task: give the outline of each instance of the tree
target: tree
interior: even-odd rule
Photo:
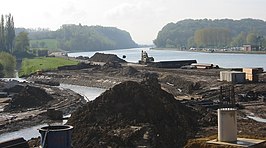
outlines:
[[[206,29],[201,29],[196,31],[194,37],[195,42],[198,47],[223,47],[227,46],[230,42],[231,39],[230,32],[228,29],[222,28],[204,28]]]
[[[4,68],[2,64],[0,62],[0,78],[3,78],[4,76]]]
[[[256,45],[257,45],[257,35],[254,33],[250,33],[247,35],[246,42],[247,40],[247,44]]]
[[[244,32],[241,32],[238,36],[234,37],[231,43],[231,46],[236,47],[242,47],[246,42],[246,36]]]
[[[8,53],[4,52],[0,52],[0,63],[2,64],[3,68],[3,72],[6,78],[7,77],[14,77],[14,72],[16,65],[16,61],[15,57]]]
[[[42,41],[43,42],[40,42],[41,49],[42,48],[44,48],[46,44],[46,43]]]
[[[216,47],[214,46],[223,47],[227,47],[231,45],[236,46],[242,46],[242,44],[246,44],[246,33],[251,32],[257,33],[256,35],[262,36],[266,36],[266,21],[253,19],[245,19],[239,20],[223,19],[219,20],[219,19],[214,20],[206,19],[196,20],[188,19],[186,20],[179,21],[175,23],[169,23],[162,28],[158,33],[157,37],[154,41],[155,46],[163,48],[163,47],[169,46],[169,40],[173,41],[174,45],[186,45],[186,43],[189,48],[193,43],[191,37],[194,37],[194,42],[197,43],[197,46],[206,47]],[[211,36],[202,35],[207,33]],[[217,28],[221,29],[220,31],[214,29]],[[226,29],[228,31],[222,30],[222,28]],[[230,41],[233,36],[233,42]],[[209,30],[203,30],[201,29],[211,29]],[[223,43],[228,43],[226,45]],[[196,37],[195,35],[199,35]]]
[[[29,46],[29,42],[28,33],[26,32],[20,32],[17,36],[15,40],[15,50],[17,51],[26,52],[28,50]]]
[[[5,34],[4,21],[4,17],[5,16],[1,15],[0,30],[0,51],[5,51],[6,47],[5,49]]]
[[[14,24],[13,15],[12,17],[10,13],[9,15],[6,16],[6,25],[5,29],[6,37],[6,47],[9,53],[12,53],[13,51],[14,43],[15,35],[15,31]]]

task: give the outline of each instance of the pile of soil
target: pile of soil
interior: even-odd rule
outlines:
[[[24,87],[22,87],[19,93],[14,95],[14,96],[11,101],[9,109],[13,110],[14,109],[21,109],[25,108],[25,109],[29,108],[33,108],[41,106],[45,104],[51,100],[54,99],[48,94],[47,94],[45,90],[41,88],[27,85]]]
[[[91,61],[98,62],[113,62],[126,63],[126,61],[118,57],[117,55],[113,54],[96,53],[95,53],[89,60]]]
[[[69,124],[74,126],[72,137],[73,146],[76,147],[154,147],[182,147],[190,137],[194,137],[197,130],[197,114],[189,108],[183,105],[178,101],[172,95],[161,89],[157,79],[150,77],[140,83],[131,81],[127,81],[119,84],[108,90],[91,102],[89,102],[84,106],[73,113],[71,117],[68,121]]]
[[[127,66],[129,67],[123,67],[122,71],[122,75],[125,76],[133,76],[140,73],[138,70],[131,66]]]
[[[76,65],[69,65],[58,67],[58,70],[78,70],[82,69],[91,68],[93,67],[93,65],[82,62],[81,62]]]
[[[172,85],[184,93],[186,93],[190,94],[195,90],[199,90],[201,86],[200,82],[192,82],[181,77],[169,75],[167,75],[163,76],[160,80],[161,82],[168,83],[172,84]]]

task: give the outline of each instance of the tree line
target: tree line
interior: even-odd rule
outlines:
[[[14,71],[16,67],[16,58],[12,55],[17,55],[17,53],[25,51],[28,47],[29,44],[28,35],[26,32],[20,32],[16,37],[14,24],[14,20],[13,15],[9,14],[7,15],[1,15],[0,26],[0,77],[13,77],[14,75]]]
[[[12,15],[10,14],[8,15],[6,15],[6,20],[5,22],[4,15],[1,15],[0,30],[0,50],[3,51],[11,53],[13,52],[14,44],[15,35],[14,20]]]
[[[133,48],[138,46],[132,39],[130,35],[127,31],[121,30],[115,27],[92,26],[69,24],[66,25],[63,25],[55,31],[51,31],[47,29],[39,30],[41,29],[33,30],[28,30],[30,40],[43,40],[39,42],[40,44],[44,40],[52,39],[56,40],[58,44],[56,47],[68,51],[86,51],[103,50],[114,49]],[[46,47],[39,44],[37,46],[35,41],[30,47]],[[19,31],[24,31],[28,29],[19,28],[18,32]]]
[[[266,22],[261,20],[250,19],[234,20],[229,19],[213,20],[205,19],[197,20],[187,19],[189,20],[185,20],[175,23],[170,23],[164,26],[158,34],[156,40],[155,38],[154,43],[157,47],[180,48],[200,47],[203,48],[216,48],[237,47],[241,47],[245,44],[249,44],[259,46],[261,49],[266,48],[266,39],[263,37],[266,36]]]

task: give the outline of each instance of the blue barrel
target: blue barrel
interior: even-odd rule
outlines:
[[[67,125],[58,125],[54,126],[46,126],[39,129],[39,131],[41,135],[41,146],[44,148],[71,148],[71,136],[73,128],[73,126]]]

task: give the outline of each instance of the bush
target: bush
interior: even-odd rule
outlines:
[[[0,78],[4,77],[4,68],[2,64],[0,62]]]
[[[3,68],[4,77],[14,77],[14,73],[16,66],[16,58],[10,54],[5,52],[0,52],[0,63],[2,64]]]

